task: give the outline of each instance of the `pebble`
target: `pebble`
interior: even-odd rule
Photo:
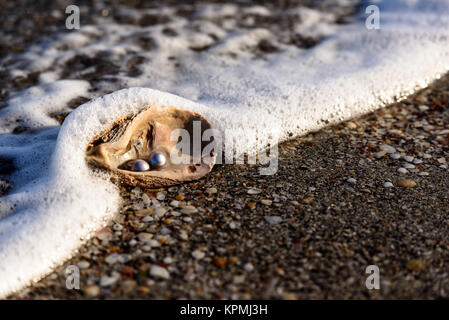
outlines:
[[[355,184],[357,183],[357,180],[353,178],[348,178],[347,181],[348,183]]]
[[[393,147],[389,145],[385,144],[384,144],[379,147],[382,150],[386,151],[386,152],[391,154],[396,152],[396,149]]]
[[[410,179],[402,179],[398,181],[398,186],[406,188],[412,188],[416,186],[417,184],[414,180]]]
[[[414,159],[414,157],[412,156],[405,155],[403,158],[404,160],[408,162],[412,162]]]
[[[402,174],[404,174],[408,173],[408,170],[406,168],[400,167],[402,168],[398,168],[397,171],[398,172]]]
[[[424,269],[427,267],[428,263],[422,260],[418,259],[413,259],[415,260],[411,260],[406,264],[407,269],[414,271],[419,271]]]
[[[382,150],[374,154],[375,158],[379,158],[377,159],[381,158],[387,154],[387,151],[386,150]]]
[[[175,200],[172,200],[169,205],[173,207],[179,207],[179,201]]]
[[[113,264],[117,262],[119,259],[119,255],[116,253],[114,253],[109,255],[105,258],[105,262],[109,264]]]
[[[99,287],[95,285],[89,285],[85,287],[84,287],[83,291],[85,296],[89,298],[92,298],[98,296],[100,293],[100,287]]]
[[[113,274],[115,275],[109,276],[103,275],[100,279],[100,286],[103,287],[111,286],[116,283],[119,279],[121,277],[117,274]]]
[[[216,188],[213,187],[211,188],[206,189],[206,193],[209,194],[214,194],[218,192]]]
[[[261,203],[268,206],[272,204],[272,200],[264,199],[260,201]]]
[[[386,182],[382,185],[386,188],[390,188],[393,187],[393,184],[390,182]]]
[[[418,174],[418,175],[423,176],[427,176],[431,175],[427,172],[421,172],[419,173]]]
[[[438,158],[437,161],[439,164],[445,164],[446,163],[446,159],[442,157],[440,158]]]
[[[401,155],[398,153],[392,153],[388,156],[391,156],[389,157],[395,160],[397,160],[401,158]]]
[[[198,209],[193,206],[188,205],[181,209],[181,213],[186,214],[190,214],[197,213],[198,211]]]
[[[205,257],[205,253],[202,251],[198,250],[194,250],[192,253],[192,257],[198,260],[200,260],[204,258]]]
[[[266,222],[268,222],[270,224],[277,224],[283,221],[283,219],[279,216],[268,216],[266,217],[265,218]]]
[[[163,262],[166,264],[170,264],[174,262],[172,261],[174,261],[172,257],[165,257],[163,260]]]
[[[313,202],[314,201],[314,197],[307,197],[303,199],[303,201],[305,204],[309,204]]]
[[[87,269],[90,265],[91,264],[87,261],[81,261],[77,263],[77,266],[81,269]]]
[[[346,126],[347,128],[352,130],[357,128],[357,124],[351,121],[350,121],[346,123]]]
[[[416,168],[416,166],[410,163],[407,163],[402,166],[407,169],[412,169]]]
[[[138,234],[138,237],[139,241],[146,242],[152,239],[153,238],[153,234],[145,232],[142,232]]]
[[[166,213],[167,211],[168,210],[162,207],[158,207],[157,209],[156,207],[154,214],[157,218],[162,218]]]
[[[166,269],[162,267],[155,265],[153,265],[150,269],[149,274],[154,277],[156,278],[165,279],[169,279],[170,277],[169,271]]]
[[[251,195],[261,194],[259,193],[263,192],[259,189],[255,188],[251,188],[249,189],[248,189],[247,193]]]
[[[245,271],[250,272],[254,270],[254,267],[252,263],[246,263],[243,267]]]

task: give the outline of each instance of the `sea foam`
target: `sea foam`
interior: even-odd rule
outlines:
[[[136,112],[149,105],[164,107],[172,105],[201,113],[218,129],[256,130],[259,135],[237,140],[235,147],[238,153],[263,147],[269,136],[275,134],[279,142],[376,109],[415,91],[447,71],[449,64],[449,1],[389,0],[375,3],[380,7],[381,25],[379,30],[366,29],[363,12],[348,25],[337,25],[326,15],[303,8],[298,9],[307,23],[297,27],[304,33],[324,37],[323,41],[311,49],[303,50],[278,43],[272,29],[238,29],[231,23],[219,25],[209,22],[209,18],[236,12],[233,6],[205,6],[198,15],[203,33],[194,32],[185,18],[170,22],[170,27],[178,33],[176,39],[168,40],[161,36],[162,28],[117,25],[113,23],[82,27],[79,32],[60,35],[51,44],[31,46],[20,59],[29,61],[27,69],[19,72],[44,72],[40,84],[21,92],[17,92],[0,111],[0,158],[12,158],[17,169],[8,176],[14,188],[0,200],[0,296],[4,296],[42,277],[67,258],[96,230],[108,222],[119,209],[120,199],[118,190],[105,175],[93,172],[84,161],[87,143],[120,116]],[[135,46],[135,34],[151,33],[157,48],[149,52],[138,52],[147,60],[139,66],[139,73],[133,76],[121,74],[115,76],[120,81],[95,83],[97,90],[90,90],[94,84],[86,81],[58,79],[65,63],[77,55],[90,55],[106,51],[119,62],[127,63],[127,54],[141,50]],[[67,111],[66,104],[77,96],[96,98],[73,110],[60,128],[50,113]],[[253,49],[263,39],[276,42],[281,50],[257,58]],[[11,133],[17,121],[32,130],[18,135]],[[261,6],[245,10],[268,14]],[[192,47],[209,47],[199,53],[188,49]],[[19,66],[11,63],[9,72],[18,72]],[[216,43],[208,36],[211,32],[220,40]],[[175,57],[179,65],[174,65],[168,57]],[[102,97],[97,97],[107,91],[116,91]]]

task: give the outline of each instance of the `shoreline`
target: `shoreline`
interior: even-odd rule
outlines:
[[[279,172],[273,176],[259,176],[257,166],[237,165],[217,165],[210,174],[201,180],[170,188],[142,191],[122,190],[126,203],[115,221],[80,248],[79,253],[37,284],[8,297],[12,299],[124,298],[141,299],[305,299],[436,299],[449,297],[449,278],[445,270],[445,263],[449,258],[449,226],[446,212],[448,189],[447,163],[449,156],[447,133],[449,118],[449,74],[404,100],[365,116],[286,142],[279,146]],[[68,290],[65,286],[65,270],[68,265],[77,265],[81,270],[81,290]],[[380,290],[367,290],[365,286],[365,268],[372,264],[380,266]],[[385,146],[393,146],[395,152]]]

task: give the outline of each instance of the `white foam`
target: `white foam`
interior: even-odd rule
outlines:
[[[160,26],[145,28],[132,26],[124,27],[109,23],[81,28],[82,35],[70,36],[74,43],[67,49],[62,49],[61,44],[68,40],[62,36],[49,45],[32,47],[22,58],[32,60],[26,72],[52,72],[43,77],[42,83],[10,99],[8,107],[0,111],[0,156],[13,157],[19,169],[10,176],[15,188],[0,200],[0,296],[4,296],[49,272],[54,265],[69,257],[90,233],[105,223],[118,209],[120,201],[117,189],[106,177],[94,174],[85,163],[84,154],[88,141],[121,115],[133,113],[150,104],[161,106],[172,105],[202,113],[219,129],[257,129],[262,142],[268,137],[267,128],[277,132],[281,141],[322,127],[378,108],[423,86],[449,69],[449,0],[421,1],[389,0],[381,5],[381,30],[366,30],[362,19],[345,26],[339,26],[316,12],[303,11],[304,15],[329,26],[315,31],[313,22],[303,28],[330,37],[309,51],[284,44],[273,30],[232,30],[228,27],[236,22],[212,25],[210,21],[199,22],[215,31],[219,41],[208,50],[198,53],[188,49],[193,44],[209,44],[206,33],[198,33],[192,26],[199,23],[179,18],[168,25],[179,34],[172,39],[162,38]],[[117,75],[120,84],[100,83],[99,93],[129,85],[144,87],[121,90],[83,105],[70,114],[59,131],[55,121],[47,113],[63,111],[68,101],[80,95],[90,97],[89,84],[83,81],[66,80],[50,81],[58,78],[65,62],[77,54],[93,55],[99,51],[109,50],[112,60],[125,64],[130,53],[136,51],[135,35],[144,31],[151,35],[157,46],[155,50],[138,53],[150,59],[139,67],[143,74],[137,76]],[[272,40],[283,51],[256,58],[255,47],[260,39]],[[228,6],[220,13],[220,8],[207,6],[199,14],[202,20],[235,14],[234,6]],[[16,119],[37,131],[18,135],[10,134]],[[239,152],[258,147],[255,136],[246,141],[238,139],[236,147]],[[168,60],[169,56],[176,57],[179,67]],[[184,99],[166,92],[182,95]],[[254,12],[263,11],[259,6]],[[142,13],[132,12],[137,17]]]

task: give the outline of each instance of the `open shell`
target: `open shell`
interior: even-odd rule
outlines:
[[[201,134],[211,127],[208,121],[202,116],[193,112],[172,107],[162,108],[151,106],[136,114],[118,120],[108,129],[92,140],[87,149],[87,160],[89,164],[111,171],[120,184],[138,186],[146,188],[153,188],[177,184],[187,181],[199,179],[210,172],[215,162],[215,154],[210,154],[207,162],[202,158],[194,164],[192,153],[192,141],[190,141],[190,153],[186,153],[181,149],[177,148],[178,141],[172,141],[171,133],[177,129],[185,129],[193,137],[193,125],[194,121],[200,121]],[[162,153],[167,160],[164,166],[160,168],[152,168],[148,171],[133,171],[130,167],[130,161],[140,159],[148,161],[154,152]],[[169,157],[172,151],[179,155],[183,151],[183,156],[190,161],[178,164]],[[205,142],[201,142],[201,150],[203,150]]]

